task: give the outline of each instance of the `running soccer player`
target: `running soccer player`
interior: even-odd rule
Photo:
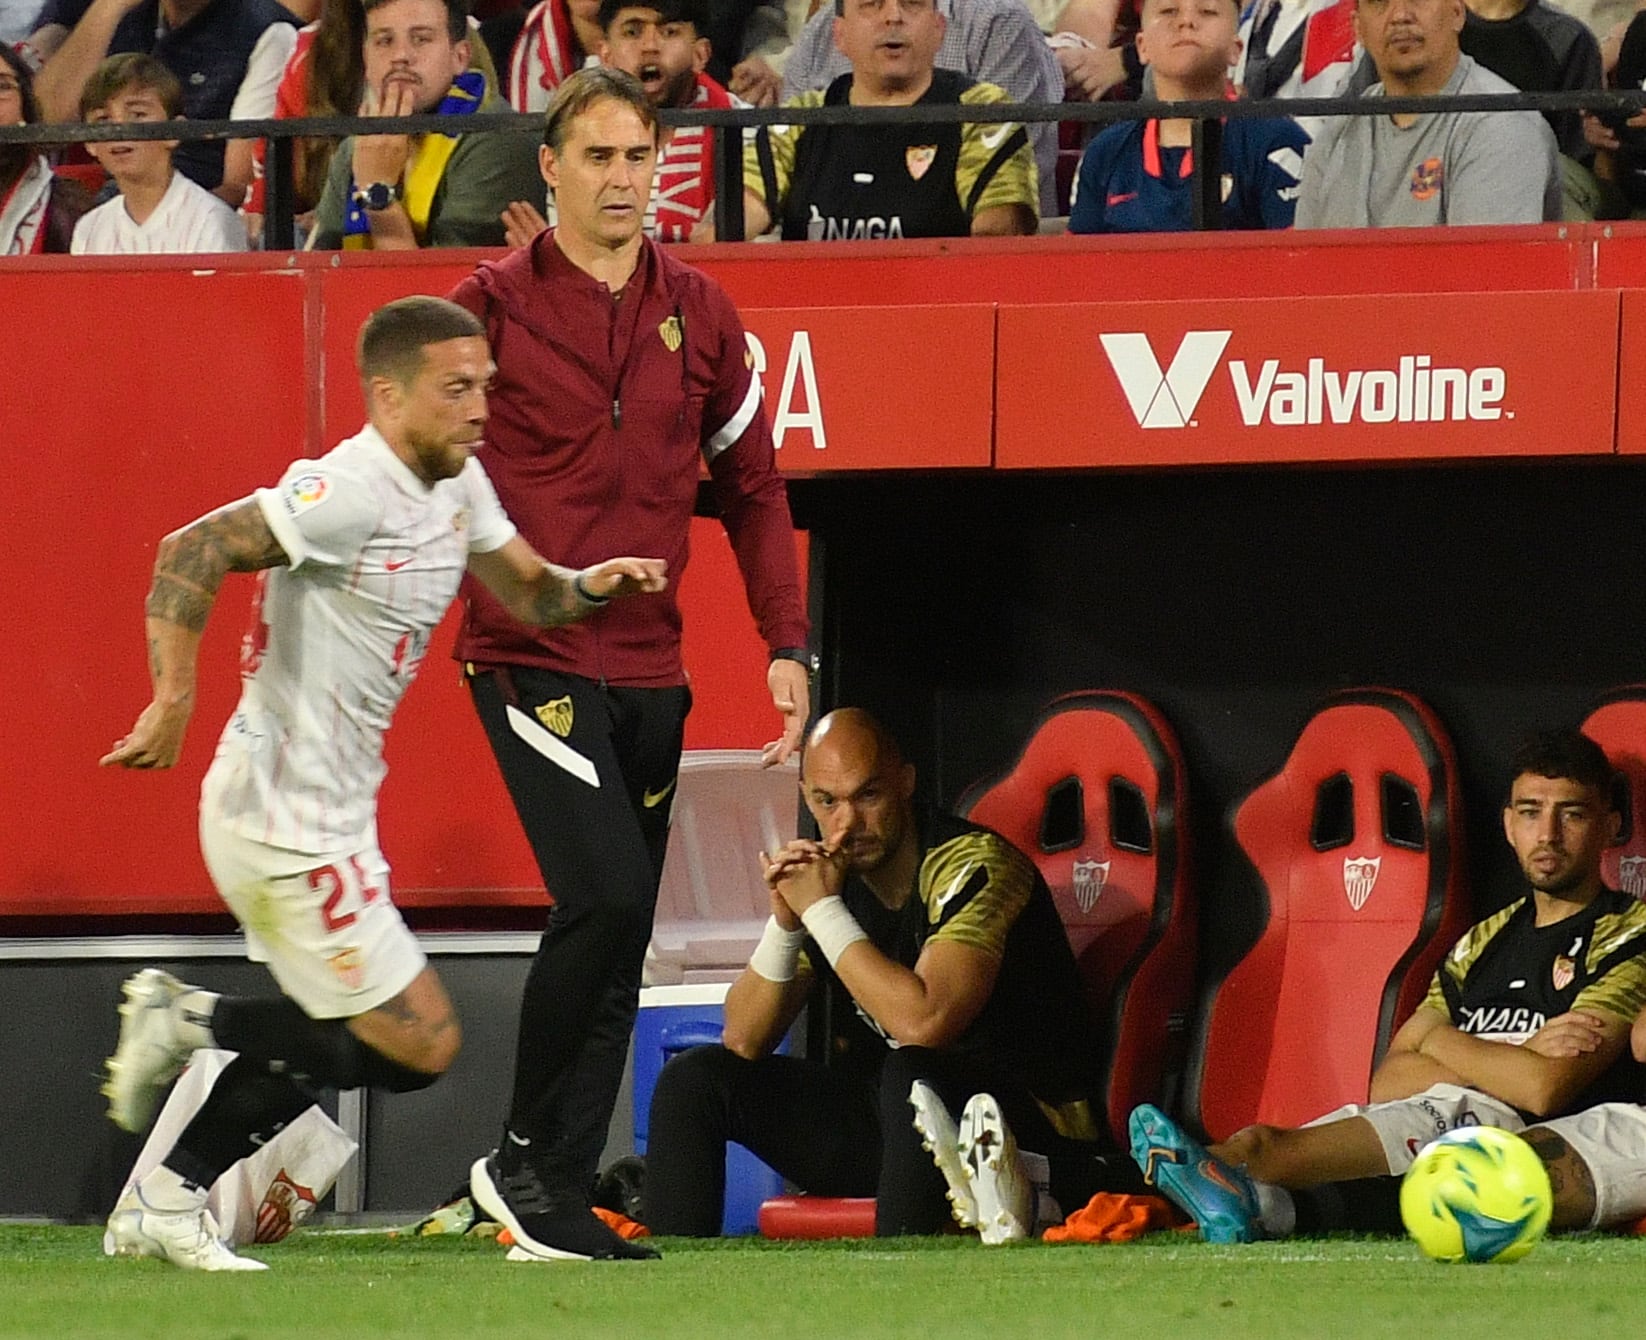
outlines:
[[[370,423],[320,459],[295,461],[276,485],[211,512],[161,540],[145,614],[154,698],[101,763],[140,770],[176,763],[193,708],[199,639],[227,571],[259,573],[251,627],[242,648],[243,692],[201,788],[200,831],[203,856],[218,892],[245,930],[251,959],[267,963],[283,995],[257,998],[222,997],[149,967],[125,982],[119,1043],[108,1064],[109,1116],[123,1129],[140,1132],[194,1049],[217,1046],[238,1052],[161,1164],[121,1197],[108,1222],[117,1255],[161,1257],[185,1268],[216,1271],[265,1269],[225,1247],[204,1204],[211,1184],[310,1105],[314,1086],[418,1090],[434,1082],[458,1053],[459,1027],[443,986],[394,906],[376,831],[375,798],[385,772],[382,736],[466,570],[476,576],[519,621],[546,627],[572,622],[616,598],[665,588],[663,560],[619,557],[577,570],[547,564],[515,530],[472,452],[482,437],[493,365],[481,323],[457,305],[421,295],[387,304],[364,323],[357,349]]]

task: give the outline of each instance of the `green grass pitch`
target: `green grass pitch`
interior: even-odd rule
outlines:
[[[0,1337],[239,1340],[371,1337],[554,1337],[701,1337],[724,1340],[740,1337],[1081,1337],[1085,1340],[1153,1340],[1157,1337],[1419,1337],[1452,1335],[1619,1340],[1646,1330],[1646,1239],[1570,1238],[1545,1241],[1519,1264],[1438,1267],[1404,1241],[1338,1239],[1213,1248],[1176,1234],[1124,1246],[1020,1245],[992,1250],[960,1238],[796,1244],[663,1241],[664,1260],[645,1264],[510,1264],[493,1243],[302,1230],[284,1243],[255,1251],[273,1268],[257,1275],[197,1275],[149,1261],[103,1259],[99,1229],[0,1225]]]

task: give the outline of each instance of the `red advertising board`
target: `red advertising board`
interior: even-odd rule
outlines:
[[[993,429],[994,335],[995,310],[992,305],[761,309],[743,313],[784,475],[888,468],[989,467]]]
[[[1428,295],[1351,296],[1246,301],[1001,307],[999,317],[996,465],[1005,468],[1345,461],[1611,453],[1614,443],[1619,295],[1613,291]]]
[[[1621,455],[1646,454],[1646,405],[1638,391],[1646,385],[1646,291],[1628,290],[1621,294],[1621,330],[1619,342],[1616,449]],[[1642,267],[1641,280],[1646,283],[1646,266]]]
[[[976,302],[968,305],[751,308],[742,312],[784,474],[795,475],[887,468],[989,467],[993,427],[994,305]],[[325,369],[325,443],[355,431],[363,411],[353,364],[355,336],[363,319],[382,302],[413,292],[447,293],[472,269],[472,265],[400,267],[355,264],[321,272],[322,352]],[[930,411],[942,405],[941,419]]]

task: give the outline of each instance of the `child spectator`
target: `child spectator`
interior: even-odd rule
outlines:
[[[71,253],[100,255],[245,251],[247,244],[244,226],[235,212],[219,198],[174,169],[172,158],[177,141],[140,140],[93,142],[86,147],[109,174],[121,194],[87,213],[74,228]],[[80,97],[80,118],[88,123],[181,120],[182,86],[174,74],[154,57],[139,52],[106,58],[87,81]]]
[[[1071,208],[1071,233],[1186,231],[1192,227],[1193,162],[1190,149],[1193,121],[1182,118],[1117,123],[1101,132],[1084,151]],[[1145,0],[1137,43],[1139,57],[1153,72],[1156,96],[1164,102],[1231,98],[1227,72],[1239,53],[1237,0]],[[1236,119],[1224,123],[1221,162],[1223,226],[1229,229],[1283,228],[1292,225],[1307,134],[1290,118]]]
[[[48,0],[28,43],[38,63],[37,91],[46,122],[73,122],[86,81],[106,56],[138,52],[154,55],[176,75],[183,89],[182,115],[192,120],[259,120],[271,115],[278,76],[295,43],[297,18],[275,0]],[[242,205],[253,174],[253,139],[234,138],[184,142],[173,156],[178,169],[237,209]]]

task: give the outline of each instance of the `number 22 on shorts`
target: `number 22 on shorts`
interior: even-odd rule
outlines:
[[[350,856],[345,864],[327,866],[311,871],[309,875],[310,889],[322,896],[321,918],[327,933],[334,933],[356,922],[359,911],[382,895],[382,890],[366,872],[357,856]]]

